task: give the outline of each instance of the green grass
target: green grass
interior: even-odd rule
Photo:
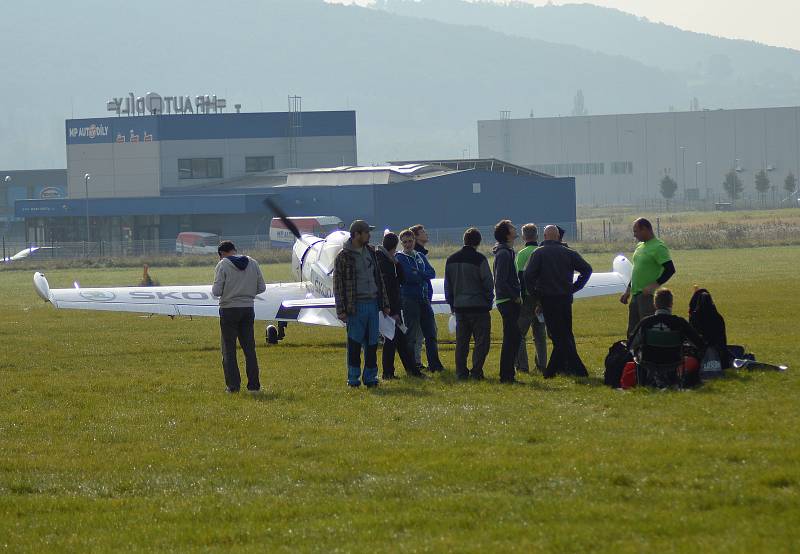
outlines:
[[[257,397],[224,395],[217,321],[54,310],[34,296],[30,271],[0,271],[2,357],[0,380],[0,551],[194,550],[199,551],[488,551],[625,552],[660,551],[791,552],[800,544],[800,432],[797,328],[799,247],[674,252],[678,273],[671,284],[678,300],[675,312],[684,314],[693,283],[709,287],[726,318],[731,342],[744,344],[762,359],[792,365],[787,373],[736,373],[691,392],[614,391],[600,385],[605,349],[624,332],[626,315],[617,299],[609,297],[575,302],[578,347],[593,375],[589,383],[524,375],[520,386],[501,386],[497,379],[500,321],[494,318],[494,342],[484,383],[454,383],[452,343],[442,346],[449,372],[422,383],[403,378],[373,391],[346,388],[342,330],[289,326],[287,339],[277,347],[258,346],[265,393]],[[61,269],[47,273],[52,286],[136,284],[141,271],[132,269]],[[209,282],[213,268],[156,268],[153,272],[163,284]],[[268,280],[288,280],[288,265],[266,266]],[[588,256],[598,271],[608,270],[609,254]],[[442,339],[450,339],[441,320]]]

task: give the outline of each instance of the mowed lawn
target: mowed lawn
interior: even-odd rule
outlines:
[[[800,549],[800,368],[798,278],[800,247],[674,252],[678,274],[671,283],[677,298],[676,312],[684,316],[693,284],[709,287],[727,321],[730,341],[746,345],[762,360],[790,364],[787,373],[729,371],[729,377],[689,392],[615,391],[602,386],[602,364],[608,346],[625,332],[626,309],[613,297],[575,302],[577,345],[594,377],[587,382],[522,375],[523,385],[498,384],[500,320],[497,316],[485,383],[455,383],[453,373],[453,349],[444,318],[439,322],[447,373],[424,382],[404,378],[372,390],[346,388],[342,330],[289,325],[287,339],[278,346],[264,346],[262,321],[257,326],[264,395],[224,395],[217,321],[55,310],[34,296],[30,271],[0,271],[2,358],[0,362],[0,551],[228,550],[257,551],[583,552],[791,552]],[[140,269],[74,269],[48,272],[51,286],[137,284]],[[162,284],[209,282],[212,267],[153,269]],[[289,280],[288,265],[264,267],[269,281]],[[611,255],[588,256],[598,272],[610,268]]]

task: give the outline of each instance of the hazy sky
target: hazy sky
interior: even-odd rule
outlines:
[[[760,0],[756,2],[748,0],[592,0],[592,4],[615,8],[656,21],[667,23],[684,29],[732,38],[741,38],[800,50],[800,0]],[[357,3],[363,5],[370,4],[371,0],[327,0],[340,3]],[[569,1],[555,0],[552,4],[585,3],[575,0]],[[523,0],[536,5],[543,5],[549,2],[540,0]]]

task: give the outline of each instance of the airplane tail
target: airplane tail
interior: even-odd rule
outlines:
[[[51,296],[49,284],[44,274],[39,272],[36,272],[33,279],[36,292],[44,301],[49,302],[51,301]]]
[[[612,266],[614,272],[619,274],[627,281],[625,282],[630,282],[631,277],[632,273],[632,265],[626,256],[619,254],[614,260]]]

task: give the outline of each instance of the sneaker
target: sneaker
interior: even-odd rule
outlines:
[[[420,363],[417,363],[417,369],[421,371],[426,370],[427,368],[424,364]]]
[[[247,389],[247,392],[250,394],[256,395],[261,393],[261,389],[259,388],[257,389]]]
[[[239,392],[239,388],[235,389],[228,387],[226,387],[225,392],[230,394],[237,393]]]
[[[482,371],[478,372],[473,371],[470,373],[470,377],[474,380],[484,380],[484,375]]]
[[[360,387],[360,383],[347,383],[349,387],[353,388],[357,388]]]
[[[429,377],[420,371],[418,370],[413,372],[408,373],[408,376],[411,377],[419,379],[426,379]]]
[[[440,367],[432,367],[428,368],[428,371],[431,373],[442,372],[446,369],[442,366],[438,366]]]
[[[368,388],[377,388],[379,385],[378,381],[373,383],[365,383],[365,386]]]
[[[399,379],[399,377],[393,373],[389,374],[386,374],[382,375],[382,379],[385,380],[392,380]]]

